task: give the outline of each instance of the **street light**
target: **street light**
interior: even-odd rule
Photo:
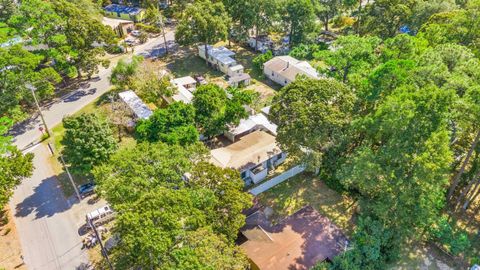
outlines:
[[[42,121],[43,125],[45,128],[45,130],[49,137],[51,136],[50,132],[45,121],[44,117],[38,102],[35,92],[36,88],[32,85],[30,84],[26,84],[26,88],[30,90],[31,90],[32,95],[38,111]]]

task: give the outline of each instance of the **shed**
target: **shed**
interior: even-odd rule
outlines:
[[[237,74],[229,78],[228,83],[229,85],[233,87],[246,86],[250,84],[251,82],[251,78],[249,74],[245,73],[239,73],[241,74]],[[243,67],[242,68],[243,70]]]
[[[134,114],[136,119],[148,119],[153,113],[148,107],[132,90],[130,90],[119,93],[119,96],[122,100],[130,109]]]

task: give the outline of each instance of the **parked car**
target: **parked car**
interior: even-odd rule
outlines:
[[[95,210],[91,212],[86,215],[86,221],[87,225],[89,225],[91,221],[95,226],[99,226],[103,224],[107,223],[113,219],[115,215],[115,212],[111,209],[109,205],[106,205],[102,207]]]
[[[197,81],[197,85],[200,85],[207,84],[207,82],[204,78],[204,77],[198,74],[196,75],[194,75],[194,79]]]
[[[139,37],[141,35],[141,31],[139,30],[134,30],[131,32],[132,36]]]
[[[95,189],[95,184],[92,182],[85,184],[79,186],[78,189],[81,197],[83,198],[88,196],[94,193]]]

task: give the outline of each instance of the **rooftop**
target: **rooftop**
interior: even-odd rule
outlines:
[[[309,269],[317,263],[328,259],[332,259],[341,252],[345,250],[348,240],[344,235],[340,229],[327,218],[321,215],[314,209],[310,206],[306,206],[277,224],[273,226],[269,223],[264,213],[260,210],[248,216],[246,220],[246,224],[241,230],[243,234],[248,240],[240,246],[255,265],[261,270],[305,270]]]
[[[243,73],[230,77],[228,82],[229,84],[236,83],[251,79],[250,75],[246,73]],[[243,69],[243,66],[242,67]]]
[[[231,51],[225,47],[222,46],[218,47],[214,47],[211,45],[207,45],[208,54],[222,63],[226,65],[233,64],[231,63],[236,63],[236,59],[234,59],[230,57],[236,54],[232,51]],[[199,45],[198,48],[203,51],[205,50],[205,46],[203,45]]]
[[[183,86],[192,84],[196,84],[196,80],[190,76],[184,76],[186,77],[177,78],[172,80],[173,83],[177,85],[181,85]]]
[[[130,90],[119,93],[120,98],[122,99],[133,112],[137,118],[142,119],[148,119],[153,113],[147,106],[132,90]]]
[[[234,135],[238,135],[253,129],[254,128],[259,126],[269,131],[271,134],[276,136],[277,132],[277,125],[274,124],[270,122],[264,114],[259,113],[259,114],[254,115],[250,116],[246,119],[242,119],[239,124],[235,127],[231,128],[228,132]]]
[[[137,7],[132,7],[121,5],[115,4],[111,4],[105,7],[104,6],[104,10],[108,12],[113,12],[127,14],[135,15],[139,13],[142,9]]]
[[[275,137],[263,131],[255,131],[242,137],[236,142],[224,147],[215,149],[211,151],[211,162],[216,165],[223,168],[231,168],[241,170],[245,170],[253,167],[270,158],[275,155],[279,154],[282,152],[277,145]]]
[[[270,60],[265,63],[264,66],[273,71],[278,73],[291,81],[295,80],[296,76],[300,74],[306,75],[308,77],[315,79],[319,79],[319,75],[315,68],[312,67],[308,62],[304,61],[300,61],[290,56],[277,56]]]

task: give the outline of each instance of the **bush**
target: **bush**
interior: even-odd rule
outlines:
[[[456,256],[464,252],[469,249],[471,245],[466,232],[455,227],[450,224],[447,216],[442,216],[437,223],[431,230],[430,233],[432,240],[440,244],[447,249],[447,251]]]
[[[320,43],[322,44],[313,44],[309,45],[301,44],[295,47],[290,51],[289,55],[299,60],[310,60],[314,59],[314,54],[320,51],[328,49],[328,45],[324,43]]]
[[[355,21],[352,17],[342,16],[338,16],[333,19],[333,26],[336,28],[350,27],[354,25]]]
[[[271,51],[270,50],[266,52],[257,56],[252,60],[254,69],[255,69],[258,71],[262,71],[263,69],[263,64],[273,58],[273,55]]]
[[[137,29],[150,33],[160,33],[161,31],[162,30],[158,27],[152,25],[148,25],[140,23],[137,23],[136,26]]]

